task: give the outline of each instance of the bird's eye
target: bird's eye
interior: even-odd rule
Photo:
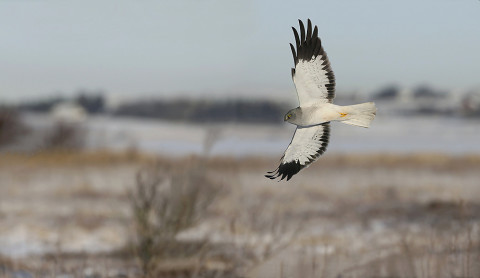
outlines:
[[[292,114],[288,114],[287,117],[287,118],[291,118],[292,116]]]

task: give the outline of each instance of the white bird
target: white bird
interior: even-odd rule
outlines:
[[[296,43],[296,48],[290,43],[295,65],[292,69],[292,76],[296,89],[299,103],[299,107],[292,109],[285,115],[284,120],[297,126],[295,133],[281,160],[280,164],[277,169],[268,173],[267,178],[274,179],[279,178],[288,180],[302,169],[307,167],[325,152],[329,141],[330,121],[338,121],[346,124],[368,128],[376,113],[376,108],[373,102],[347,106],[340,106],[332,103],[335,95],[335,78],[328,59],[318,36],[318,29],[316,25],[312,31],[312,25],[309,18],[306,33],[303,22],[299,19],[300,29],[300,37],[296,29],[292,27]]]

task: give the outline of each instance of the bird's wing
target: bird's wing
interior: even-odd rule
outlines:
[[[292,68],[292,77],[296,87],[299,103],[301,107],[308,106],[319,102],[323,103],[332,102],[335,95],[335,78],[326,53],[322,47],[320,38],[318,36],[318,28],[315,26],[312,33],[312,25],[310,19],[308,21],[306,34],[303,22],[299,19],[300,29],[300,36],[295,28],[292,27],[295,36],[296,44],[296,51],[294,46],[290,44],[296,68]]]
[[[327,147],[329,141],[330,127],[329,122],[320,125],[305,127],[298,126],[291,141],[284,154],[281,160],[281,163],[277,169],[269,173],[266,177],[272,179],[281,178],[281,180],[287,177],[287,181],[294,175],[298,173],[302,169],[308,166],[324,153]]]

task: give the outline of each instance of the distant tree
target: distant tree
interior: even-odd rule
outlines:
[[[60,97],[55,97],[47,99],[31,101],[19,105],[18,108],[23,111],[27,111],[45,113],[49,112],[53,107],[59,103],[63,102],[66,100],[64,98]]]
[[[382,88],[376,92],[374,94],[374,99],[379,100],[392,100],[398,97],[399,93],[400,93],[400,89],[398,86],[394,85],[389,85],[387,86]]]
[[[413,96],[416,98],[438,98],[446,96],[446,93],[442,91],[435,90],[435,89],[429,86],[425,85],[421,85],[413,89]]]
[[[23,122],[20,115],[18,111],[12,108],[4,107],[0,106],[0,149],[5,146],[15,143],[21,136],[26,134],[29,130]]]
[[[284,112],[288,110],[286,105],[267,101],[255,100],[257,101],[247,100],[211,101],[200,100],[200,101],[182,99],[180,100],[163,100],[145,101],[125,104],[117,108],[114,112],[115,115],[145,117],[169,120],[196,122],[239,122],[262,123],[281,123],[282,121]]]
[[[90,94],[87,92],[81,91],[75,99],[74,102],[81,106],[90,114],[95,114],[104,112],[105,101],[104,98],[101,93]]]
[[[52,108],[61,103],[66,102],[73,102],[79,105],[87,111],[88,113],[93,114],[100,113],[104,112],[105,106],[105,99],[103,96],[102,92],[92,91],[80,90],[75,98],[56,97],[52,97],[45,99],[29,101],[22,104],[18,106],[21,110],[26,111],[45,113],[50,112]]]

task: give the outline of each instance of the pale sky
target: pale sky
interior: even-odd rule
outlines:
[[[176,96],[185,94],[202,97],[211,93],[220,97],[249,96],[281,97],[295,90],[289,73],[293,63],[288,43],[295,41],[290,26],[298,26],[297,19],[311,19],[319,28],[319,33],[337,79],[337,91],[368,90],[392,83],[408,87],[424,84],[447,89],[466,89],[480,86],[480,0],[415,0],[393,1],[380,0],[276,1],[245,0],[239,1],[201,0],[151,1],[147,0],[83,1],[48,0],[0,0],[0,101],[14,101],[52,95],[56,92],[72,95],[80,89],[105,91],[108,95],[132,98],[136,96]]]

